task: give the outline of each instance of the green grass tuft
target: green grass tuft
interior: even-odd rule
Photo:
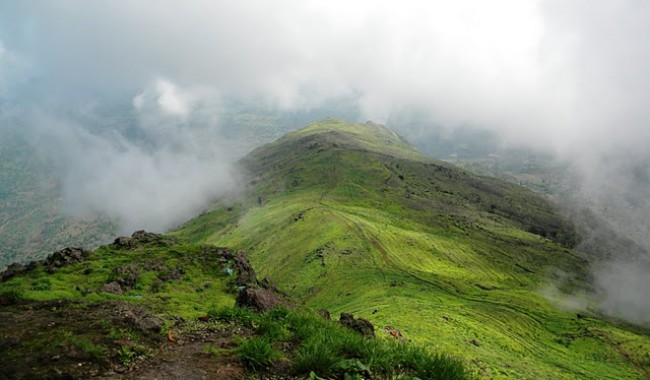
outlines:
[[[62,333],[58,342],[59,345],[67,345],[72,346],[81,351],[89,355],[94,361],[106,361],[108,358],[108,354],[109,350],[105,347],[90,340],[88,337],[76,335],[70,332]]]
[[[258,370],[266,368],[274,363],[282,357],[282,353],[274,348],[267,338],[263,336],[258,336],[242,341],[238,346],[236,350],[237,355],[242,362],[248,367],[254,370]]]
[[[253,327],[255,321],[257,317],[255,313],[251,309],[240,307],[235,307],[231,307],[211,308],[208,312],[208,316],[213,319],[218,320],[225,321],[236,322],[246,327]]]
[[[256,314],[247,309],[229,308],[213,310],[212,315],[229,322],[243,323],[255,329],[255,336],[240,342],[237,351],[238,357],[250,368],[257,370],[267,368],[280,360],[283,356],[281,349],[286,351],[285,355],[292,362],[291,371],[295,376],[308,377],[312,372],[316,377],[329,378],[361,378],[373,374],[381,378],[391,378],[413,376],[423,379],[471,379],[472,375],[466,370],[462,362],[444,355],[434,354],[423,347],[413,343],[402,343],[381,338],[371,339],[343,327],[337,322],[325,320],[320,316],[308,311],[292,311],[285,308],[277,308],[263,314]]]
[[[25,298],[24,291],[18,288],[8,288],[0,290],[0,303],[8,305],[14,304]]]

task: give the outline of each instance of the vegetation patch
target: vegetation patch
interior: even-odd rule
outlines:
[[[432,353],[423,347],[412,343],[401,342],[392,338],[369,338],[349,329],[334,321],[329,321],[312,312],[279,308],[261,314],[242,308],[225,308],[216,311],[211,315],[215,318],[254,327],[254,335],[238,343],[236,353],[245,365],[257,372],[288,376],[334,378],[394,378],[415,377],[423,379],[468,379],[473,377],[465,368],[460,360],[451,358],[445,355]]]

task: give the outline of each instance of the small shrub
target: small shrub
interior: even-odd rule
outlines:
[[[294,358],[294,370],[297,374],[314,372],[320,376],[329,377],[338,368],[342,358],[332,348],[332,340],[324,337],[321,339],[312,339],[299,347]]]
[[[274,309],[261,316],[256,331],[260,335],[265,337],[271,342],[289,338],[290,334],[287,317],[289,314],[286,309]]]
[[[117,352],[119,360],[121,364],[127,366],[131,364],[135,361],[137,354],[131,347],[127,346],[120,346]]]
[[[208,316],[212,319],[225,321],[230,322],[236,322],[241,324],[246,327],[253,327],[256,321],[260,317],[251,310],[247,308],[235,307],[225,307],[217,309],[213,308],[208,311]]]
[[[263,337],[255,337],[241,342],[236,351],[239,358],[246,366],[254,370],[265,368],[269,366],[281,358],[282,355],[280,351],[274,349],[270,342]]]
[[[47,291],[51,289],[51,282],[49,278],[45,277],[42,277],[32,281],[31,286],[32,290],[37,291]]]
[[[112,328],[108,333],[108,337],[113,340],[118,340],[137,341],[138,337],[138,333],[135,331],[130,329]]]
[[[97,361],[101,361],[107,358],[108,350],[103,346],[94,343],[90,340],[86,338],[77,338],[71,343],[76,346],[82,351],[90,355],[93,360]]]
[[[89,355],[93,360],[97,361],[101,361],[107,359],[108,350],[103,346],[96,344],[89,339],[85,337],[76,336],[71,332],[67,331],[60,334],[60,338],[56,341],[57,345],[66,345],[73,346],[79,350]]]
[[[0,294],[0,304],[14,304],[18,302],[19,300],[23,299],[23,294],[20,290],[16,289],[6,289],[8,290],[1,291]]]
[[[220,353],[221,349],[218,348],[212,345],[208,344],[203,347],[203,352],[207,354],[218,356]]]
[[[120,363],[126,366],[133,364],[140,356],[145,356],[147,353],[147,349],[143,346],[136,344],[127,344],[125,345],[121,345],[117,351],[117,353]]]

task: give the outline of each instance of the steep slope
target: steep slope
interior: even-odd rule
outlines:
[[[251,152],[241,163],[250,178],[244,194],[238,201],[222,201],[173,233],[179,237],[248,251],[255,269],[274,280],[279,287],[313,307],[355,312],[378,325],[400,330],[407,338],[462,357],[485,378],[594,378],[641,378],[648,376],[650,344],[647,331],[606,321],[589,311],[562,310],[578,302],[573,297],[563,296],[561,292],[583,293],[589,289],[589,256],[571,249],[578,239],[573,229],[545,199],[528,190],[494,179],[472,175],[443,163],[426,158],[390,130],[374,123],[352,124],[332,119],[313,124]]]

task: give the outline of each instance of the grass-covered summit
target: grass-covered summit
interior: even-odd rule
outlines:
[[[583,299],[574,297],[589,290],[589,256],[574,249],[580,237],[548,200],[528,190],[491,178],[477,176],[424,156],[388,128],[372,123],[356,124],[330,119],[312,124],[251,152],[240,164],[248,179],[244,194],[237,201],[220,201],[176,231],[173,235],[193,241],[246,250],[256,270],[276,283],[279,288],[314,308],[326,308],[335,313],[347,310],[370,320],[374,325],[400,331],[406,339],[425,344],[434,350],[454,353],[485,378],[569,379],[646,378],[650,369],[650,342],[647,331],[602,319]]]

